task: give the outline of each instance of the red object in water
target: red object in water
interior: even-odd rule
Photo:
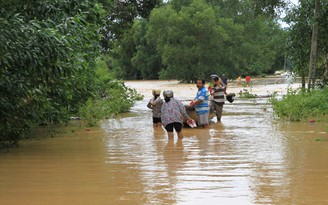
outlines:
[[[315,121],[315,119],[310,119],[309,121],[310,123],[314,123]]]

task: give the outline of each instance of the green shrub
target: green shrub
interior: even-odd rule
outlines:
[[[95,95],[89,98],[85,104],[81,106],[79,111],[80,115],[87,124],[87,126],[96,126],[101,119],[109,118],[117,113],[126,112],[131,108],[136,100],[142,100],[143,96],[138,93],[135,89],[132,89],[126,86],[123,81],[113,80],[113,74],[109,71],[108,67],[105,62],[101,59],[97,61],[95,73],[96,73],[96,88]]]
[[[279,117],[287,119],[293,121],[297,121],[304,120],[308,118],[315,117],[321,119],[326,119],[328,116],[328,87],[321,90],[313,90],[309,92],[298,90],[289,90],[287,94],[280,100],[276,99],[275,96],[271,98],[271,102],[276,115]]]
[[[28,1],[13,0],[15,1],[1,1],[0,18],[0,124],[0,148],[17,145],[19,139],[23,138],[38,124],[61,122],[67,119],[71,110],[77,110],[79,103],[84,104],[93,92],[94,77],[93,66],[95,57],[100,55],[100,35],[99,31],[102,27],[102,18],[106,15],[100,4],[95,1],[83,1],[79,0],[71,1],[46,1],[42,0]]]
[[[247,89],[243,89],[243,91],[240,91],[239,96],[241,98],[255,98],[258,96],[255,94],[250,93]]]
[[[129,111],[129,110],[133,105],[136,100],[140,100],[144,97],[139,94],[133,89],[126,87],[123,82],[119,81],[112,81],[108,83],[109,87],[104,97],[98,98],[90,98],[85,105],[80,107],[80,114],[82,118],[87,124],[87,126],[95,126],[98,124],[99,120],[109,118],[118,113],[125,112]]]

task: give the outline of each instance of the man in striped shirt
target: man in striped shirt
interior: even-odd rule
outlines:
[[[209,121],[209,95],[210,95],[208,91],[205,87],[205,80],[196,80],[196,85],[198,89],[198,91],[195,99],[191,103],[190,105],[194,107],[195,107],[196,113],[198,117],[198,126],[202,126],[204,128],[208,127]]]
[[[213,98],[214,109],[216,113],[218,123],[219,122],[221,122],[222,113],[223,109],[223,106],[225,102],[225,92],[226,86],[222,81],[217,75],[211,75],[210,79],[211,79],[213,84],[211,96],[212,94]]]

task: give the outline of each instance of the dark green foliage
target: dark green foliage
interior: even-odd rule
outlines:
[[[321,1],[321,7],[320,14],[318,19],[314,19],[313,11],[314,9],[314,1],[304,0],[300,0],[300,6],[294,7],[290,10],[286,19],[291,25],[289,33],[289,40],[288,42],[289,54],[291,57],[294,66],[294,70],[303,77],[303,81],[302,86],[305,87],[305,76],[308,76],[309,65],[311,44],[312,26],[315,21],[319,22],[318,23],[319,29],[318,39],[317,70],[317,74],[316,78],[321,78],[326,68],[328,71],[328,34],[327,36],[328,28],[328,1]]]
[[[190,83],[197,78],[205,78],[212,73],[225,74],[233,77],[246,74],[257,75],[265,73],[272,73],[276,70],[280,70],[284,64],[286,53],[286,31],[282,30],[277,23],[271,10],[283,5],[282,1],[277,0],[262,2],[251,0],[244,1],[202,0],[172,0],[162,4],[158,3],[156,7],[148,7],[150,15],[136,17],[137,11],[132,4],[123,8],[121,3],[114,1],[113,6],[118,9],[110,16],[115,17],[108,25],[113,29],[108,34],[112,36],[110,41],[112,48],[109,53],[112,70],[116,72],[118,77],[125,79],[142,79],[173,78]],[[130,9],[129,15],[121,15]]]
[[[112,0],[106,7],[108,15],[106,18],[106,22],[102,29],[102,33],[104,34],[104,38],[102,40],[102,46],[105,51],[109,51],[115,46],[115,42],[121,40],[126,32],[128,32],[131,28],[135,19],[139,17],[144,18],[148,18],[149,15],[153,8],[159,5],[163,1],[159,0],[124,0],[126,1],[118,0]]]
[[[148,40],[146,36],[148,24],[148,21],[145,19],[136,20],[133,26],[133,38],[134,42],[136,45],[136,51],[131,59],[132,65],[140,71],[141,77],[143,79],[158,79],[160,70],[164,67],[161,61],[161,58],[156,49],[154,45],[150,42]]]
[[[116,73],[116,77],[124,79],[149,79],[158,78],[157,70],[161,69],[155,65],[160,64],[158,55],[153,46],[148,45],[143,34],[145,34],[145,24],[143,24],[141,28],[133,26],[134,22],[142,21],[147,19],[152,9],[161,4],[162,1],[158,0],[144,0],[140,1],[132,0],[125,1],[115,0],[110,3],[108,10],[108,17],[106,17],[106,24],[101,31],[104,35],[102,42],[103,49],[108,55],[110,60],[106,62],[110,65],[111,70]],[[155,68],[155,70],[151,69]],[[139,51],[146,51],[142,52]]]
[[[85,122],[86,122],[88,126],[96,126],[100,120],[104,119],[109,118],[114,115],[121,112],[126,112],[129,110],[136,100],[140,100],[144,97],[137,93],[136,90],[126,87],[122,81],[114,80],[110,73],[108,72],[108,68],[104,60],[98,60],[96,68],[96,77],[97,81],[96,83],[97,91],[97,95],[89,98],[85,105],[80,107],[80,115]]]
[[[270,18],[256,17],[254,12],[246,2],[242,3],[236,2],[237,6],[222,1],[206,3],[206,1],[200,0],[192,0],[188,1],[174,1],[166,6],[154,9],[150,17],[147,34],[147,39],[155,45],[164,65],[160,73],[160,78],[176,78],[183,81],[189,82],[197,78],[205,78],[210,74],[215,72],[219,74],[225,73],[231,76],[236,76],[249,73],[254,75],[271,72],[277,68],[276,64],[282,64],[284,54],[286,37],[283,30]],[[238,14],[237,16],[232,16],[226,9]]]
[[[157,50],[161,56],[163,64],[168,66],[160,72],[161,78],[176,78],[183,81],[191,81],[197,78],[206,78],[215,68],[219,66],[218,56],[224,48],[223,43],[227,38],[227,34],[223,28],[217,25],[219,21],[216,20],[214,10],[202,1],[194,1],[187,7],[183,7],[179,12],[175,11],[169,4],[168,6],[153,10],[150,19],[148,32],[147,34],[151,42],[155,44]]]
[[[14,144],[34,125],[40,123],[51,123],[66,120],[69,112],[76,111],[79,104],[83,104],[92,93],[93,88],[88,86],[93,84],[93,62],[95,57],[99,55],[99,24],[103,11],[101,5],[91,1],[65,1],[61,0],[53,1],[17,1],[1,2],[0,7],[0,90],[1,99],[0,104],[0,134],[1,144],[6,145]]]
[[[126,79],[141,79],[141,74],[139,70],[133,65],[131,60],[136,52],[136,45],[133,38],[132,39],[133,34],[132,30],[127,31],[129,32],[124,33],[120,41],[115,42],[114,47],[111,51],[111,55],[112,55],[114,59],[113,59],[117,67],[113,67],[117,71],[117,75],[119,78]]]
[[[313,90],[309,92],[305,92],[300,90],[296,91],[289,91],[287,95],[284,96],[282,100],[277,100],[274,96],[271,100],[275,114],[280,117],[292,121],[296,121],[305,120],[312,117],[320,119],[327,120],[328,116],[328,87],[321,90]]]
[[[260,0],[252,0],[252,3],[254,7],[255,14],[258,15],[264,15],[273,17],[277,15],[276,11],[277,9],[282,7],[285,5],[285,1],[281,0],[264,0],[266,1]]]

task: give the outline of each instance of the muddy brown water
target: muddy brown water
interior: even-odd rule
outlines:
[[[131,112],[103,122],[100,128],[83,129],[77,126],[67,127],[65,133],[57,134],[54,138],[36,139],[22,141],[19,148],[0,154],[0,205],[66,205],[79,204],[83,205],[134,204],[223,204],[227,205],[242,204],[328,204],[328,133],[328,122],[304,122],[293,123],[281,121],[273,117],[271,108],[266,99],[236,99],[234,103],[225,105],[221,124],[212,123],[209,129],[184,129],[184,140],[167,141],[166,132],[161,128],[152,128],[151,113],[145,106],[151,96],[151,88],[175,90],[175,96],[182,100],[191,100],[197,90],[194,85],[179,84],[175,81],[130,81],[125,83],[145,95],[144,101],[136,103]],[[252,93],[265,94],[276,91],[280,94],[285,92],[286,84],[258,80],[252,89]],[[228,91],[237,92],[243,88],[231,85]]]

